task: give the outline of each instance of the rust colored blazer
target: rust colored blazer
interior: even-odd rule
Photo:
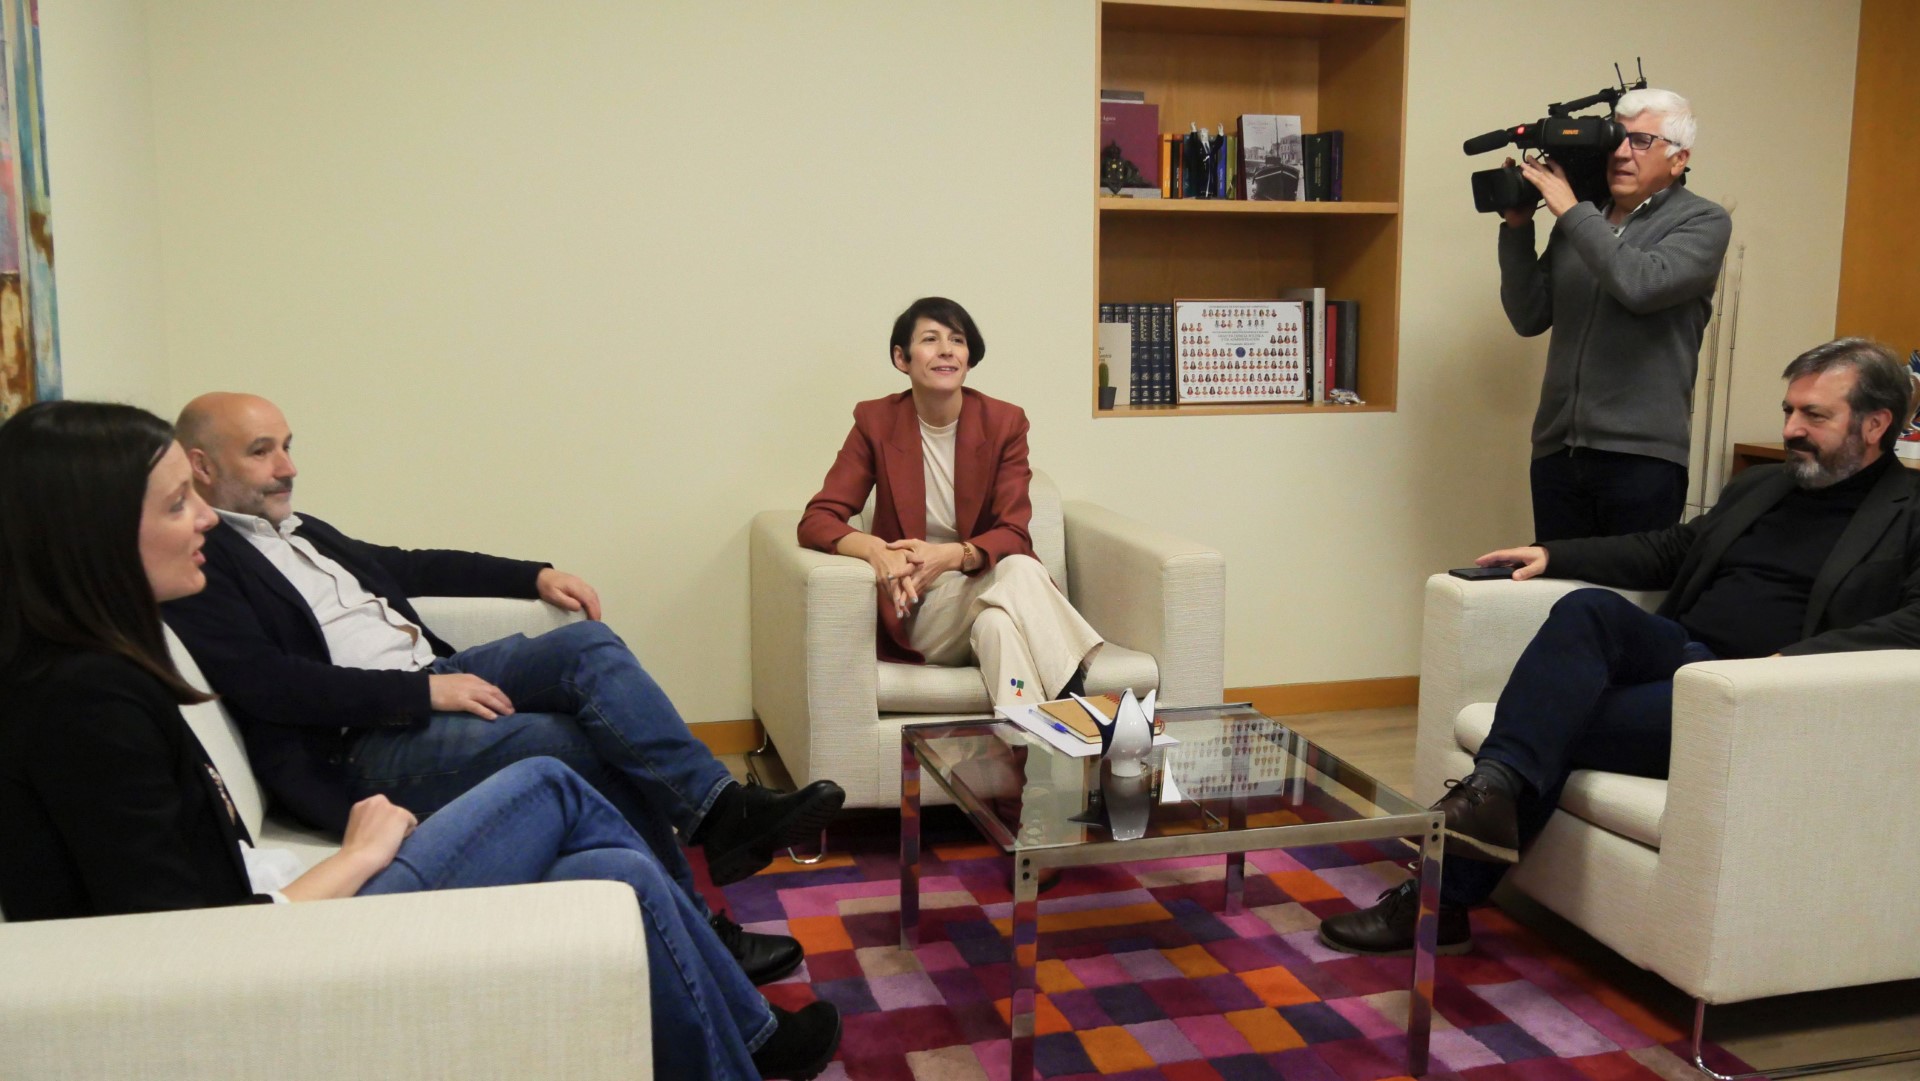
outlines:
[[[848,520],[862,511],[869,493],[877,490],[869,533],[886,541],[926,538],[926,498],[921,433],[910,391],[856,404],[853,427],[818,493],[811,499],[798,525],[799,544],[832,554],[839,539],[855,531]],[[981,572],[1009,554],[1035,555],[1028,529],[1031,516],[1026,416],[1021,408],[965,388],[955,443],[955,519],[960,534],[981,553]],[[876,608],[879,616],[878,653],[885,660],[924,664],[924,658],[909,647],[900,619],[876,588]]]

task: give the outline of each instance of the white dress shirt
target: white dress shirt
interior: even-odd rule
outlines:
[[[289,515],[277,529],[264,518],[220,510],[220,517],[249,540],[272,563],[304,599],[319,624],[333,664],[361,669],[419,671],[432,663],[436,657],[421,628],[363,587],[350,571],[322,553],[296,532],[302,523],[297,515]]]

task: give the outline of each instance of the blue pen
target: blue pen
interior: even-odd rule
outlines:
[[[1056,721],[1050,722],[1050,724],[1055,730],[1065,734],[1072,734],[1068,728],[1063,724]]]

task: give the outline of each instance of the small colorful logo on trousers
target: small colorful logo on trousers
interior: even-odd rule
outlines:
[[[1015,697],[1023,697],[1024,681],[1014,678],[1009,680],[1010,685],[1014,688]]]

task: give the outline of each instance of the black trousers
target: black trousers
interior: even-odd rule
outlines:
[[[1495,760],[1517,772],[1533,789],[1518,804],[1521,844],[1526,845],[1546,826],[1570,773],[1579,767],[1661,779],[1667,775],[1671,745],[1672,676],[1681,665],[1714,658],[1675,621],[1648,612],[1611,590],[1593,588],[1574,591],[1559,600],[1519,659],[1497,703],[1494,723],[1476,758]],[[1442,899],[1451,904],[1476,904],[1492,892],[1507,865],[1451,857],[1444,862]]]
[[[1532,459],[1530,470],[1535,543],[1598,536],[1612,536],[1666,528],[1678,524],[1684,508],[1688,480],[1687,467],[1654,457],[1584,448],[1565,448],[1555,453]]]

